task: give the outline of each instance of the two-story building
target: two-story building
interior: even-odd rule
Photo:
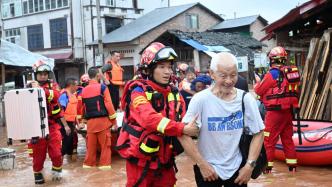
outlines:
[[[97,39],[98,28],[97,27],[97,13],[95,0],[1,0],[1,10],[3,25],[3,38],[19,45],[29,50],[55,59],[55,66],[54,71],[59,83],[64,83],[65,79],[69,77],[73,77],[78,78],[84,71],[87,67],[87,64],[94,64],[94,49],[84,47],[89,43]],[[150,10],[162,6],[167,6],[167,1],[158,0],[159,3],[151,3],[151,0],[100,0],[100,6],[102,29],[102,35],[109,33],[118,28],[134,20],[143,15],[143,8],[148,2]]]
[[[122,55],[121,64],[124,68],[125,72],[124,79],[131,79],[133,75],[135,67],[139,62],[140,58],[140,52],[149,44],[169,29],[177,29],[186,32],[200,32],[205,31],[223,20],[220,16],[216,14],[198,2],[193,4],[188,4],[170,7],[158,8],[131,22],[105,35],[102,40],[104,45],[104,55],[110,54],[108,53],[114,50],[119,51]],[[97,43],[95,42],[91,44],[91,48],[97,48]]]

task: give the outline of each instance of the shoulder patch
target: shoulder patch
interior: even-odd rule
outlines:
[[[132,91],[144,93],[144,91],[142,87],[138,86]]]
[[[280,72],[278,69],[271,69],[270,72],[274,80],[278,79]]]

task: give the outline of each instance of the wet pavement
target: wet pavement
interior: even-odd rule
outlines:
[[[112,170],[108,171],[102,171],[96,168],[86,170],[82,168],[82,163],[84,159],[85,151],[85,140],[80,135],[78,154],[78,160],[75,162],[70,161],[67,157],[64,158],[63,175],[64,179],[60,183],[52,182],[50,169],[52,164],[48,158],[45,164],[44,172],[46,179],[46,184],[43,186],[64,186],[72,187],[76,186],[87,187],[101,187],[105,186],[120,187],[125,186],[126,179],[125,168],[125,161],[118,156],[113,156],[112,161]],[[290,174],[285,164],[281,162],[275,162],[275,168],[272,174],[260,176],[258,179],[250,181],[249,187],[290,187],[294,186],[323,187],[332,187],[332,166],[320,167],[299,167],[296,174]],[[16,164],[15,169],[6,171],[0,170],[0,186],[6,187],[17,186],[35,186],[34,184],[32,168],[32,159],[28,157],[26,143],[14,142],[14,146],[10,147],[16,150]],[[183,154],[177,158],[177,164],[179,171],[177,174],[177,187],[189,187],[196,186],[192,169],[192,161],[184,154]],[[4,128],[0,127],[0,147],[6,147],[6,137],[4,132]]]

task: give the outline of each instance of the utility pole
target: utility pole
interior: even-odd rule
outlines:
[[[100,64],[97,65],[102,65],[104,64],[103,51],[102,33],[102,31],[101,17],[100,6],[100,0],[96,0],[97,19],[97,23],[98,37],[98,59]]]

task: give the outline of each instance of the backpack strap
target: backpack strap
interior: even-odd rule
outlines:
[[[243,92],[242,97],[242,106],[243,120],[243,133],[245,133],[245,118],[244,120],[245,114],[245,108],[244,99],[245,95],[249,92]]]

